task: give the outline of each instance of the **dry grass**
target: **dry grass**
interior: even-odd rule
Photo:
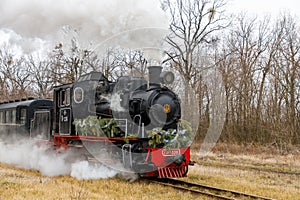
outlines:
[[[42,176],[36,171],[30,171],[17,168],[4,164],[0,164],[0,199],[76,199],[80,200],[89,199],[105,199],[109,200],[116,199],[152,199],[196,199],[196,196],[172,189],[173,188],[163,187],[140,180],[132,183],[116,178],[108,179],[90,180],[80,181],[70,176],[48,177]]]
[[[221,144],[217,144],[217,145],[212,152],[203,158],[200,158],[198,153],[201,146],[196,145],[193,147],[194,153],[192,157],[198,162],[197,167],[191,168],[189,175],[186,179],[201,183],[213,185],[219,187],[226,188],[278,199],[290,199],[292,200],[300,198],[300,153],[298,148],[296,147],[290,149],[290,153],[283,154],[275,149],[262,146],[255,146],[253,145],[245,146]]]
[[[270,172],[269,169],[279,172],[300,172],[300,155],[296,153],[283,155],[279,153],[275,154],[265,151],[258,153],[257,146],[254,150],[249,148],[246,152],[241,150],[246,148],[234,146],[231,150],[229,146],[222,144],[214,149],[212,153],[205,157],[200,159],[197,154],[199,146],[194,147],[192,158],[197,160],[198,164],[191,168],[188,176],[185,180],[249,193],[271,197],[277,199],[299,199],[300,193],[300,176],[287,174]],[[40,175],[38,171],[20,169],[6,164],[0,164],[0,199],[110,199],[175,199],[205,199],[204,197],[200,197],[170,188],[146,182],[141,180],[131,183],[118,178],[80,181],[72,177],[68,176],[48,177]]]
[[[258,144],[239,144],[225,143],[219,142],[213,147],[212,152],[219,153],[229,153],[237,155],[241,154],[252,155],[262,155],[275,156],[279,156],[283,155],[283,156],[291,154],[300,156],[300,146],[286,145],[283,147],[276,144],[256,145]],[[193,150],[199,150],[202,144],[200,143],[193,143],[192,146]]]

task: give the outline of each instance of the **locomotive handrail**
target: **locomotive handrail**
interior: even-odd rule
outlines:
[[[135,122],[135,118],[138,117],[139,119],[138,132],[138,136],[140,134],[141,120],[142,118],[140,114],[139,115],[135,115],[133,119],[133,122]]]
[[[142,138],[145,138],[145,134],[144,123],[142,123]]]
[[[132,166],[132,150],[131,152],[132,145],[130,144],[124,144],[122,147],[123,164],[125,164],[125,163],[127,159],[125,158],[126,154],[126,150],[128,152],[129,156],[129,163],[131,168]]]
[[[128,133],[128,120],[126,119],[115,119],[116,122],[120,121],[119,122],[125,121],[125,125],[120,125],[120,123],[118,123],[119,128],[120,127],[124,127],[125,129],[125,137],[127,137]]]

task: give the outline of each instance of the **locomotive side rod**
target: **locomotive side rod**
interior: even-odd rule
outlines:
[[[171,187],[185,191],[188,191],[196,194],[200,194],[208,197],[212,197],[218,199],[227,200],[231,200],[244,198],[251,199],[271,200],[275,200],[274,199],[266,197],[255,195],[245,193],[236,191],[219,188],[205,185],[201,184],[192,183],[180,180],[167,178],[163,178],[165,179],[149,179],[152,181],[159,184],[166,186]]]

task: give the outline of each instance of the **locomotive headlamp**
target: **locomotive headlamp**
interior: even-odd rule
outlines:
[[[160,76],[161,80],[162,83],[165,84],[172,84],[174,81],[175,77],[173,73],[169,71],[165,71],[167,72],[162,72]]]

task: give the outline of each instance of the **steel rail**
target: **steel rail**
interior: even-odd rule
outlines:
[[[251,199],[271,200],[275,200],[274,199],[266,197],[250,194],[245,193],[232,190],[229,190],[206,185],[193,183],[180,180],[167,178],[162,178],[164,179],[149,179],[152,181],[159,184],[190,192],[207,196],[208,197],[213,197],[217,199],[231,200],[244,198]]]

